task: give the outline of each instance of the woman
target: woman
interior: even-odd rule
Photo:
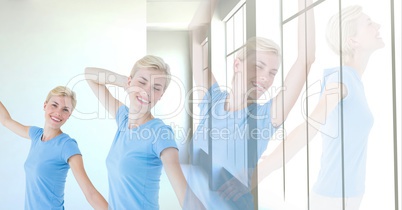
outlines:
[[[342,66],[324,70],[322,90],[320,100],[306,122],[303,123],[290,133],[286,141],[287,146],[286,161],[288,161],[308,142],[300,138],[305,137],[311,140],[320,131],[323,142],[320,169],[317,180],[314,186],[311,200],[310,209],[337,209],[358,210],[365,188],[366,153],[369,133],[373,123],[373,118],[365,96],[364,87],[361,79],[372,53],[383,47],[384,43],[379,34],[379,25],[371,20],[362,10],[361,6],[352,6],[342,9],[341,16],[337,13],[329,20],[327,28],[327,40],[332,50],[342,57]],[[278,160],[282,157],[281,146],[259,165],[259,177],[262,179],[280,166]],[[341,38],[338,38],[340,17],[342,25],[342,31]]]
[[[195,85],[209,91],[199,94],[199,98],[203,98],[200,108],[202,118],[193,138],[193,142],[205,142],[211,139],[214,145],[210,147],[218,147],[221,141],[213,141],[222,139],[224,135],[226,142],[231,141],[238,145],[246,140],[254,140],[249,142],[257,142],[257,152],[249,151],[243,152],[247,146],[240,145],[236,151],[227,151],[233,149],[225,145],[217,150],[221,154],[214,154],[213,161],[216,166],[211,167],[219,174],[222,167],[235,168],[231,173],[235,178],[209,177],[222,185],[217,189],[224,200],[233,200],[232,208],[240,209],[253,208],[252,198],[245,196],[251,190],[246,188],[239,182],[239,178],[250,188],[250,172],[256,167],[258,159],[266,149],[270,138],[283,123],[294,105],[302,89],[315,58],[315,33],[314,14],[312,9],[306,12],[306,16],[301,14],[298,18],[298,30],[297,37],[298,41],[297,58],[289,71],[280,92],[264,104],[260,105],[257,100],[262,97],[272,85],[281,63],[281,51],[279,46],[274,42],[268,39],[259,37],[249,39],[245,45],[237,54],[234,63],[234,72],[232,80],[232,89],[228,92],[222,92],[214,76],[204,75],[209,71],[194,72]],[[298,5],[300,11],[312,4],[312,0],[299,0]],[[253,163],[247,163],[249,168],[244,168],[247,153],[253,153],[254,157]],[[202,78],[211,78],[211,83],[203,83]],[[232,165],[227,166],[229,162],[224,159],[233,159]],[[211,129],[210,135],[205,134]]]
[[[26,182],[25,205],[25,210],[52,209],[64,209],[64,191],[67,174],[70,167],[79,185],[91,206],[95,209],[107,209],[108,204],[101,194],[94,188],[85,171],[81,154],[76,141],[68,135],[62,132],[61,127],[70,117],[76,105],[76,98],[75,93],[66,87],[59,86],[50,91],[44,103],[45,119],[45,124],[43,128],[32,126],[25,126],[12,119],[10,115],[2,103],[0,101],[0,121],[2,125],[23,138],[31,139],[31,147],[25,164]]]
[[[163,166],[175,192],[181,206],[192,205],[193,209],[204,208],[202,204],[194,195],[188,187],[180,166],[177,147],[171,127],[164,124],[162,120],[154,117],[150,111],[161,98],[170,82],[170,68],[160,57],[147,55],[135,63],[129,77],[123,76],[104,69],[94,68],[86,68],[85,73],[87,81],[96,96],[111,116],[115,117],[118,128],[106,161],[109,181],[109,207],[116,210],[133,209],[159,209],[158,199],[160,175]],[[112,96],[106,86],[110,84],[126,88],[130,104],[127,106]],[[185,199],[192,197],[191,201]]]

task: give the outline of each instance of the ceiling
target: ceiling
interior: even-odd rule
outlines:
[[[147,0],[147,30],[188,30],[188,27],[196,12],[199,7],[202,0]]]

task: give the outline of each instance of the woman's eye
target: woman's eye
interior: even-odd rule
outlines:
[[[154,90],[159,91],[162,89],[156,88],[154,88]]]
[[[57,107],[57,105],[56,104],[52,104],[53,107]]]

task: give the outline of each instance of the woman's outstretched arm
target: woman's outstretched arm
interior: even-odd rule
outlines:
[[[23,125],[16,121],[12,119],[9,113],[1,101],[0,103],[0,122],[3,126],[7,128],[16,134],[24,138],[29,139],[29,126],[27,126]]]
[[[90,205],[96,210],[107,210],[108,208],[108,204],[102,195],[97,191],[88,177],[83,164],[83,160],[81,155],[75,155],[71,157],[70,157],[68,161],[69,165],[72,170],[73,174],[86,198]]]
[[[316,49],[315,38],[315,21],[313,7],[304,14],[301,14],[298,18],[298,50],[297,48],[298,55],[296,60],[286,77],[282,89],[274,99],[271,109],[271,114],[272,124],[275,126],[280,126],[284,122],[293,106],[296,102],[306,80],[312,65],[315,60],[315,53]],[[299,12],[312,4],[314,0],[299,0]]]
[[[185,208],[184,204],[186,203],[191,204],[191,209],[200,210],[205,208],[201,201],[197,197],[193,192],[189,186],[185,178],[180,165],[178,152],[176,148],[168,148],[163,150],[161,154],[161,159],[165,170],[169,180],[175,192],[180,204],[182,208]],[[189,201],[184,199],[192,199]]]

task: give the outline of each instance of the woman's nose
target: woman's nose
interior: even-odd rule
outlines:
[[[141,94],[142,96],[146,96],[149,97],[150,93],[150,89],[147,85],[147,87],[143,87],[141,90]]]
[[[264,72],[257,73],[257,78],[262,81],[268,80],[267,79],[269,75],[269,72],[264,71]]]

